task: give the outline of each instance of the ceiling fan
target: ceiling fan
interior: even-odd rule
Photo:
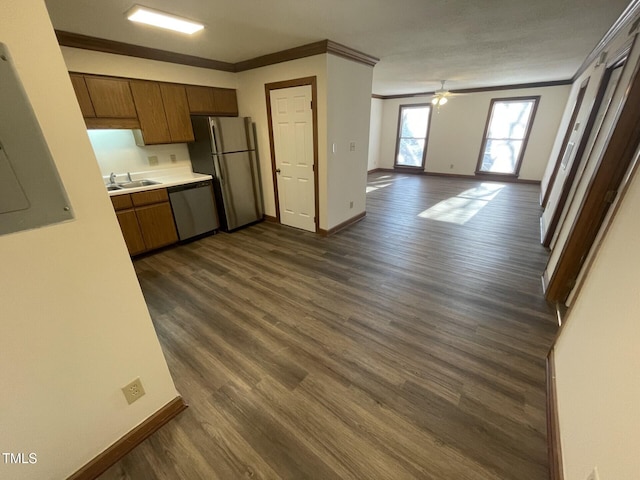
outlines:
[[[446,80],[441,80],[441,88],[435,91],[431,103],[439,108],[441,106],[447,103],[449,98],[456,95],[452,93],[447,89],[445,89],[445,84]]]

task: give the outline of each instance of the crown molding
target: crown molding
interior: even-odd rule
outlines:
[[[541,82],[537,82],[522,84],[515,84],[496,86],[483,87],[463,89],[449,90],[451,94],[460,94],[481,93],[485,92],[522,89],[539,88],[568,85],[573,83],[573,79],[568,79],[566,80],[561,80]],[[373,94],[372,97],[385,100],[394,99],[411,98],[425,96],[434,95],[435,91],[412,93],[392,95],[381,95]]]
[[[56,37],[60,46],[64,46],[89,50],[160,61],[230,72],[234,72],[235,68],[234,64],[200,57],[176,53],[148,47],[144,47],[126,43],[89,36],[59,30],[55,30]]]
[[[321,54],[327,53],[327,48],[326,46],[327,40],[320,41],[265,55],[244,61],[239,62],[235,64],[235,71],[240,72],[266,66]]]
[[[154,60],[185,65],[229,72],[239,72],[316,55],[328,53],[373,67],[378,63],[380,59],[330,40],[324,40],[261,56],[241,62],[231,63],[141,46],[64,31],[56,30],[55,32],[59,45],[69,47]]]

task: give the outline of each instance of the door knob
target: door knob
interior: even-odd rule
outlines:
[[[281,173],[281,171],[279,168],[274,171],[279,174]]]

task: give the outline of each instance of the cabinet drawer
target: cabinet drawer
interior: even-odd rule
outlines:
[[[158,189],[147,191],[132,193],[131,198],[134,206],[142,206],[157,203],[164,202],[168,202],[169,198],[168,193],[166,188],[161,188],[163,189]]]
[[[133,206],[130,194],[119,195],[110,197],[115,211],[117,211],[132,208]]]

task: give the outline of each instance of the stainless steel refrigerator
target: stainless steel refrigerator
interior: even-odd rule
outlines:
[[[196,140],[188,145],[193,171],[212,175],[215,195],[222,229],[226,231],[232,231],[243,226],[262,220],[264,212],[254,128],[250,117],[220,117],[192,116],[191,119]]]

